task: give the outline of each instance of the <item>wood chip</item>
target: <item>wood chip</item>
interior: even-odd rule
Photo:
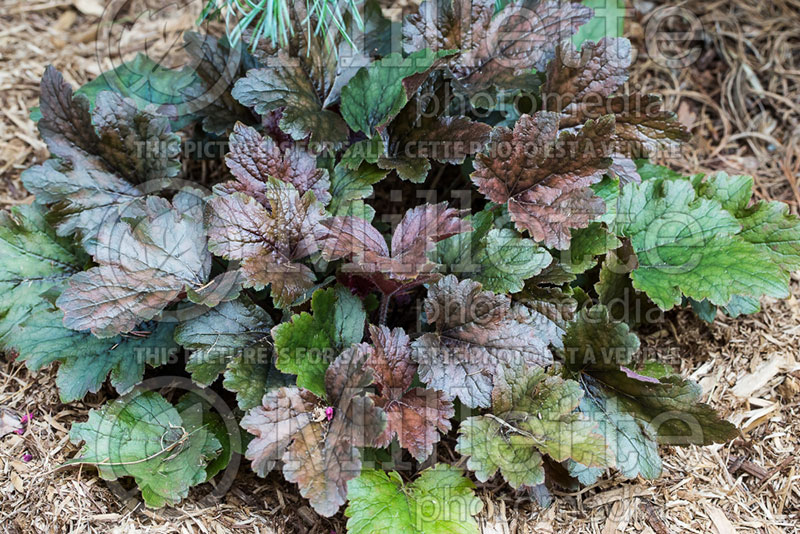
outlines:
[[[737,534],[736,530],[723,511],[717,507],[709,505],[705,505],[705,510],[711,519],[712,525],[717,534]]]
[[[658,515],[652,504],[648,501],[642,500],[639,506],[641,510],[645,513],[646,520],[652,529],[657,534],[669,534],[666,524],[663,521]]]
[[[764,363],[755,371],[738,380],[736,384],[732,389],[732,393],[738,397],[743,399],[751,397],[758,391],[769,383],[774,377],[783,372],[795,371],[798,365],[794,360],[790,354],[786,353],[770,359]]]

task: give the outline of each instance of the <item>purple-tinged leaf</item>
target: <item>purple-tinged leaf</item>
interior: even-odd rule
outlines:
[[[262,405],[249,411],[240,424],[255,437],[248,447],[246,455],[253,463],[253,469],[262,477],[273,469],[278,460],[283,461],[283,474],[288,481],[297,483],[302,494],[319,514],[330,517],[346,502],[347,481],[357,477],[362,469],[358,447],[372,446],[385,427],[386,416],[366,394],[365,389],[372,381],[372,374],[363,366],[368,354],[366,345],[355,345],[341,354],[326,371],[326,399],[320,398],[306,390],[295,388],[282,388],[265,396]],[[333,418],[327,417],[333,407]]]
[[[327,170],[317,168],[316,157],[297,145],[291,145],[284,148],[280,147],[269,137],[263,137],[253,128],[238,122],[229,138],[229,152],[224,160],[238,181],[225,183],[220,187],[228,192],[239,191],[255,198],[269,208],[268,200],[265,194],[269,177],[291,184],[296,188],[301,197],[308,191],[313,191],[317,200],[326,205],[331,200],[330,183]]]
[[[524,115],[516,122],[513,130],[503,127],[493,130],[488,150],[477,156],[472,180],[489,200],[501,204],[507,204],[511,218],[520,231],[528,231],[536,241],[563,250],[569,247],[571,229],[586,227],[606,210],[602,199],[594,194],[590,186],[600,181],[611,163],[609,156],[613,147],[611,140],[614,130],[614,117],[604,117],[596,121],[588,121],[577,133],[565,132],[559,133],[559,114],[547,112],[538,112],[532,116]]]
[[[437,50],[455,49],[462,53],[449,61],[449,67],[462,90],[470,95],[485,91],[495,84],[501,85],[514,77],[535,69],[541,71],[553,56],[557,45],[574,34],[579,26],[587,22],[592,17],[592,10],[577,3],[546,0],[531,8],[532,3],[523,0],[512,3],[495,15],[496,2],[492,0],[425,0],[420,6],[418,12],[407,17],[403,25],[404,49],[408,53],[426,48]]]
[[[552,362],[552,355],[548,348],[548,342],[541,339],[537,330],[528,323],[519,321],[511,311],[509,297],[482,290],[482,285],[471,280],[458,281],[455,276],[449,275],[430,287],[424,305],[426,321],[435,326],[435,332],[425,334],[413,342],[412,358],[419,364],[419,374],[422,381],[430,387],[444,392],[451,397],[459,397],[464,404],[470,407],[486,407],[490,405],[490,397],[497,369],[503,364],[511,365],[520,362],[543,368]]]
[[[408,450],[421,463],[432,454],[434,444],[440,440],[440,433],[445,434],[451,429],[450,419],[454,414],[453,404],[442,392],[423,388],[410,388],[418,366],[411,358],[410,339],[400,327],[391,330],[384,326],[369,326],[373,343],[366,366],[373,371],[375,382],[381,394],[374,396],[375,403],[387,413],[387,427],[375,443],[378,448],[388,446],[396,434],[400,446]]]
[[[315,279],[314,272],[299,261],[317,251],[317,246],[314,237],[324,213],[322,206],[317,202],[313,192],[309,191],[301,196],[293,185],[271,177],[264,184],[263,194],[270,209],[253,198],[240,193],[227,194],[218,189],[222,196],[216,196],[209,201],[206,212],[210,251],[226,259],[240,261],[246,287],[261,289],[270,284],[273,298],[278,306],[286,307],[312,287]]]
[[[75,330],[89,330],[98,337],[108,337],[132,331],[139,323],[154,318],[188,287],[198,288],[205,283],[209,275],[211,258],[206,247],[205,233],[200,218],[179,212],[167,201],[157,197],[148,197],[144,206],[145,216],[139,220],[104,227],[98,237],[97,251],[94,257],[99,266],[73,275],[68,286],[57,300],[57,305],[65,312],[64,325]],[[173,203],[180,204],[180,192]]]

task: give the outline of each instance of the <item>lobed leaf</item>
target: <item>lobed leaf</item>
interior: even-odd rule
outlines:
[[[431,388],[440,390],[452,398],[458,397],[468,407],[489,407],[494,379],[501,365],[520,362],[543,367],[553,360],[546,343],[531,325],[518,321],[510,312],[510,298],[482,290],[482,285],[471,280],[460,281],[453,275],[448,275],[430,287],[424,305],[426,321],[436,326],[435,332],[425,334],[413,342],[412,358],[419,364],[420,379]]]
[[[54,158],[24,171],[22,178],[25,187],[36,196],[37,204],[54,205],[53,213],[58,220],[58,234],[62,236],[79,234],[88,253],[94,254],[95,239],[102,227],[118,223],[121,216],[138,216],[145,189],[151,189],[176,176],[179,171],[180,139],[170,131],[169,120],[152,109],[138,110],[134,102],[112,92],[99,93],[92,113],[88,98],[82,94],[73,95],[72,89],[54,68],[48,67],[42,79],[40,105],[42,117],[38,124],[41,134]]]
[[[628,184],[623,191],[618,203],[618,220],[614,227],[617,234],[629,238],[638,259],[638,267],[632,272],[633,286],[644,292],[664,310],[680,304],[683,295],[698,300],[708,299],[714,305],[727,305],[735,295],[758,298],[763,295],[782,297],[788,295],[788,273],[770,259],[769,253],[765,248],[741,238],[741,224],[715,200],[697,197],[691,182],[684,180],[652,179],[639,184]]]
[[[628,80],[628,72],[632,61],[631,44],[627,39],[605,37],[594,43],[584,41],[579,52],[569,43],[560,44],[547,70],[547,79],[542,88],[543,107],[550,111],[563,113],[562,128],[579,128],[590,119],[596,120],[605,115],[612,114],[615,118],[614,142],[616,147],[612,155],[614,162],[610,169],[624,183],[642,181],[630,157],[641,157],[659,149],[666,150],[676,147],[678,143],[689,140],[691,136],[686,128],[677,121],[676,114],[662,110],[661,98],[655,95],[635,93],[617,94]]]
[[[440,440],[439,433],[446,434],[451,428],[450,420],[455,412],[451,401],[441,392],[429,389],[411,387],[418,366],[411,358],[410,339],[401,328],[390,329],[384,326],[369,326],[373,345],[368,349],[370,353],[365,365],[373,371],[375,383],[378,387],[380,394],[373,396],[376,405],[385,411],[387,418],[387,427],[374,444],[378,447],[387,447],[396,435],[400,446],[408,450],[418,461],[423,462],[432,454],[434,444]]]
[[[584,465],[596,467],[606,466],[609,461],[606,442],[594,423],[575,412],[583,394],[578,383],[545,374],[544,369],[531,367],[524,363],[515,362],[516,367],[499,366],[492,395],[492,413],[469,418],[461,424],[456,450],[469,458],[466,466],[475,473],[478,480],[485,482],[499,470],[512,487],[533,486],[544,483],[543,455],[547,454],[559,463],[571,459]]]
[[[569,246],[571,229],[584,228],[604,212],[604,201],[595,195],[590,186],[600,181],[610,163],[610,147],[608,141],[614,130],[614,117],[604,117],[596,121],[587,122],[577,133],[563,132],[559,135],[559,115],[548,112],[538,112],[532,116],[524,115],[518,120],[513,130],[503,127],[496,128],[492,133],[488,150],[475,158],[475,171],[471,176],[479,191],[493,202],[508,205],[509,214],[520,231],[528,231],[535,241],[563,250]]]
[[[316,252],[317,248],[314,235],[324,213],[322,206],[318,203],[312,190],[301,195],[292,184],[283,182],[270,176],[264,184],[263,194],[269,206],[262,205],[254,198],[238,192],[226,193],[221,188],[216,190],[217,194],[208,201],[205,217],[209,242],[209,251],[226,259],[240,261],[245,286],[260,290],[269,285],[273,300],[278,307],[288,307],[314,285],[315,276],[311,269],[298,261]]]
[[[608,309],[598,305],[581,313],[576,321],[570,325],[564,338],[564,363],[568,374],[578,380],[585,393],[580,410],[597,422],[617,460],[617,466],[626,478],[641,475],[646,478],[656,478],[661,473],[661,463],[657,449],[658,442],[679,445],[695,444],[702,445],[726,441],[736,434],[735,427],[720,418],[710,406],[699,402],[702,392],[697,385],[669,372],[661,373],[657,379],[646,368],[634,373],[632,357],[639,347],[639,341],[626,324],[612,321]],[[600,473],[585,466],[573,465],[571,469],[584,483],[591,483]]]
[[[459,212],[443,202],[435,205],[425,204],[407,211],[392,235],[391,254],[384,238],[378,230],[367,221],[358,217],[335,217],[322,222],[324,229],[319,235],[323,257],[331,261],[345,258],[352,262],[342,267],[343,271],[364,274],[380,274],[392,281],[399,282],[418,279],[432,271],[435,266],[427,256],[437,242],[470,229],[470,223],[459,217]]]
[[[38,205],[13,207],[10,211],[0,211],[0,290],[4,296],[0,309],[0,346],[7,347],[4,336],[25,320],[32,308],[38,306],[41,301],[41,295],[52,290],[60,291],[68,278],[82,269],[88,259],[81,249],[70,240],[56,235],[56,231],[47,222],[42,208]]]
[[[359,447],[371,446],[386,425],[385,415],[363,391],[372,381],[371,373],[363,366],[368,354],[362,346],[355,345],[342,353],[325,372],[325,400],[304,389],[294,388],[281,388],[264,396],[262,405],[249,411],[240,424],[255,437],[249,444],[246,455],[253,463],[253,468],[261,477],[272,470],[279,459],[283,462],[283,472],[287,481],[298,483],[301,493],[318,513],[328,517],[334,515],[347,498],[347,481],[359,476],[361,469]],[[327,402],[333,414],[328,418],[325,408]]]
[[[313,295],[311,301],[312,313],[303,312],[293,316],[290,321],[279,324],[273,328],[272,333],[276,355],[276,367],[283,372],[297,375],[297,385],[308,390],[321,397],[325,394],[324,377],[330,363],[345,349],[362,340],[366,315],[361,301],[342,286],[338,286],[334,289],[317,290]]]
[[[141,220],[104,226],[97,238],[98,244],[94,257],[99,266],[74,274],[69,281],[69,285],[57,300],[57,306],[65,312],[64,325],[75,330],[89,330],[98,337],[109,337],[132,331],[139,323],[152,319],[181,294],[185,287],[200,288],[209,276],[211,259],[206,246],[205,230],[200,219],[200,207],[193,210],[180,209],[184,197],[192,197],[187,193],[179,193],[172,204],[159,197],[148,197],[143,207],[145,214]]]
[[[274,323],[269,314],[246,297],[241,297],[236,300],[223,303],[202,314],[180,323],[175,330],[175,341],[190,352],[185,369],[190,372],[194,381],[202,385],[211,385],[235,357],[243,357],[253,362],[268,363],[267,343]]]
[[[360,163],[353,168],[343,159],[334,169],[331,181],[331,193],[332,199],[328,207],[328,211],[335,216],[361,215],[364,219],[371,221],[375,210],[364,204],[363,200],[373,195],[373,185],[384,179],[388,173],[369,163]]]
[[[519,293],[523,288],[525,280],[538,274],[551,263],[552,258],[550,254],[531,240],[523,238],[511,228],[493,228],[493,217],[489,211],[481,211],[470,220],[475,230],[450,237],[438,243],[432,258],[435,263],[442,264],[444,273],[451,273],[470,278],[482,284],[485,289],[497,293]]]
[[[352,130],[365,133],[370,138],[377,131],[383,130],[408,102],[423,82],[429,71],[442,63],[442,59],[456,52],[449,50],[438,50],[434,52],[424,49],[412,53],[405,58],[399,53],[392,54],[366,68],[362,68],[359,72],[342,91],[341,114]]]
[[[101,477],[107,480],[116,480],[122,477],[134,477],[147,507],[157,508],[176,503],[187,496],[190,488],[207,480],[206,468],[209,459],[215,458],[221,452],[221,445],[215,436],[204,428],[201,421],[189,425],[177,410],[155,391],[133,393],[115,400],[98,410],[90,410],[88,422],[74,424],[70,432],[70,440],[74,443],[85,442],[79,456],[67,462],[67,464],[90,464],[97,468]]]
[[[415,481],[405,484],[398,473],[366,470],[357,478],[348,482],[348,495],[350,502],[345,512],[348,518],[347,525],[349,534],[386,534],[393,532],[405,534],[476,534],[480,531],[473,516],[480,512],[483,503],[473,494],[474,484],[464,477],[460,469],[444,464],[438,464],[432,468],[423,471]]]
[[[493,86],[508,83],[513,77],[527,73],[534,69],[541,71],[553,56],[557,44],[573,35],[579,26],[591,19],[592,10],[579,4],[544,1],[532,6],[530,2],[520,1],[511,3],[495,16],[495,0],[425,0],[420,6],[418,12],[408,16],[403,23],[404,50],[408,53],[426,48],[436,50],[459,50],[461,55],[451,58],[448,64],[462,92],[471,96],[485,91]]]
[[[30,310],[30,315],[12,331],[0,338],[4,348],[18,354],[18,359],[25,362],[29,369],[36,371],[56,361],[60,363],[56,377],[60,400],[65,403],[83,399],[87,393],[98,393],[109,376],[111,384],[118,393],[124,394],[130,391],[143,380],[146,365],[156,367],[167,363],[177,350],[173,337],[174,325],[167,323],[145,323],[140,325],[130,334],[104,339],[100,339],[86,332],[78,332],[62,326],[63,313],[42,299],[38,306]]]
[[[301,198],[307,191],[312,191],[317,200],[326,205],[331,200],[330,181],[327,170],[317,168],[316,157],[304,149],[296,145],[281,148],[269,137],[264,137],[253,128],[237,122],[229,139],[229,151],[225,158],[226,163],[237,180],[224,183],[220,188],[228,192],[239,191],[257,199],[263,205],[269,207],[268,182],[270,177],[294,186]]]

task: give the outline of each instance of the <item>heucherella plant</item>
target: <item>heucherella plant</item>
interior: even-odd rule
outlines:
[[[280,471],[320,515],[346,514],[350,532],[477,532],[475,484],[497,477],[533,495],[594,482],[612,469],[625,477],[653,479],[662,473],[659,445],[692,446],[730,441],[738,431],[704,402],[698,385],[681,377],[667,361],[649,361],[640,354],[636,328],[679,306],[690,306],[705,319],[758,311],[761,297],[788,297],[790,274],[800,268],[800,222],[782,203],[754,200],[752,178],[725,174],[685,176],[648,162],[648,155],[675,150],[690,134],[654,95],[626,91],[632,46],[614,33],[586,41],[574,35],[593,20],[592,9],[575,2],[496,2],[492,0],[427,0],[402,21],[402,42],[391,42],[391,25],[371,1],[363,8],[361,39],[332,36],[327,44],[296,25],[281,48],[245,33],[237,44],[224,37],[186,35],[195,70],[154,68],[144,56],[74,92],[53,67],[43,76],[37,125],[53,157],[25,171],[22,180],[36,202],[0,213],[0,347],[36,370],[58,361],[57,383],[64,403],[101,391],[119,394],[72,428],[71,439],[83,447],[72,463],[94,465],[105,480],[132,476],[149,507],[175,503],[221,471],[241,451],[259,476]],[[143,380],[168,374],[192,378],[199,391],[225,392],[249,441],[239,452],[224,419]],[[298,25],[308,18],[306,2],[287,3],[287,20]],[[127,77],[146,78],[153,93],[132,88]],[[438,448],[443,443],[465,459],[456,466]]]

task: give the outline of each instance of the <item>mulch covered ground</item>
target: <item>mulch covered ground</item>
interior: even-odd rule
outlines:
[[[793,298],[782,302],[765,301],[760,314],[740,319],[723,318],[710,327],[687,312],[669,313],[660,327],[643,338],[645,349],[671,362],[703,386],[708,401],[743,430],[739,440],[714,447],[664,450],[665,475],[655,482],[618,480],[615,476],[575,493],[560,495],[548,510],[494,482],[478,486],[485,505],[480,519],[486,533],[609,533],[617,532],[727,534],[800,532],[800,303],[800,279],[796,277]],[[718,170],[755,175],[758,197],[786,201],[796,214],[800,203],[800,0],[786,0],[755,3],[744,0],[691,0],[680,3],[703,27],[699,33],[660,45],[663,57],[692,48],[698,57],[690,66],[669,65],[648,55],[643,32],[664,14],[660,1],[628,2],[634,22],[626,28],[640,52],[631,84],[663,93],[669,105],[694,132],[694,139],[681,158],[667,158],[666,163],[687,172]],[[56,532],[138,533],[345,532],[342,516],[328,520],[317,517],[293,488],[275,476],[260,481],[243,467],[233,487],[217,505],[201,501],[208,488],[199,488],[180,507],[159,511],[125,508],[92,469],[58,469],[76,450],[67,437],[69,426],[106,400],[104,393],[87,397],[83,403],[60,404],[52,371],[33,376],[22,366],[0,356],[0,407],[35,416],[23,435],[12,434],[0,440],[0,531],[13,533]],[[3,0],[0,9],[0,207],[32,201],[18,181],[20,171],[48,156],[26,111],[37,102],[39,80],[46,64],[54,64],[74,86],[82,84],[108,68],[96,45],[103,4],[100,0]],[[192,26],[199,4],[181,10],[152,2],[154,16],[132,17],[117,51],[127,58],[146,48],[152,53],[169,47],[179,33]],[[662,23],[667,30],[686,33],[691,16],[679,25],[677,17]],[[140,2],[136,0],[129,13],[142,13]]]

